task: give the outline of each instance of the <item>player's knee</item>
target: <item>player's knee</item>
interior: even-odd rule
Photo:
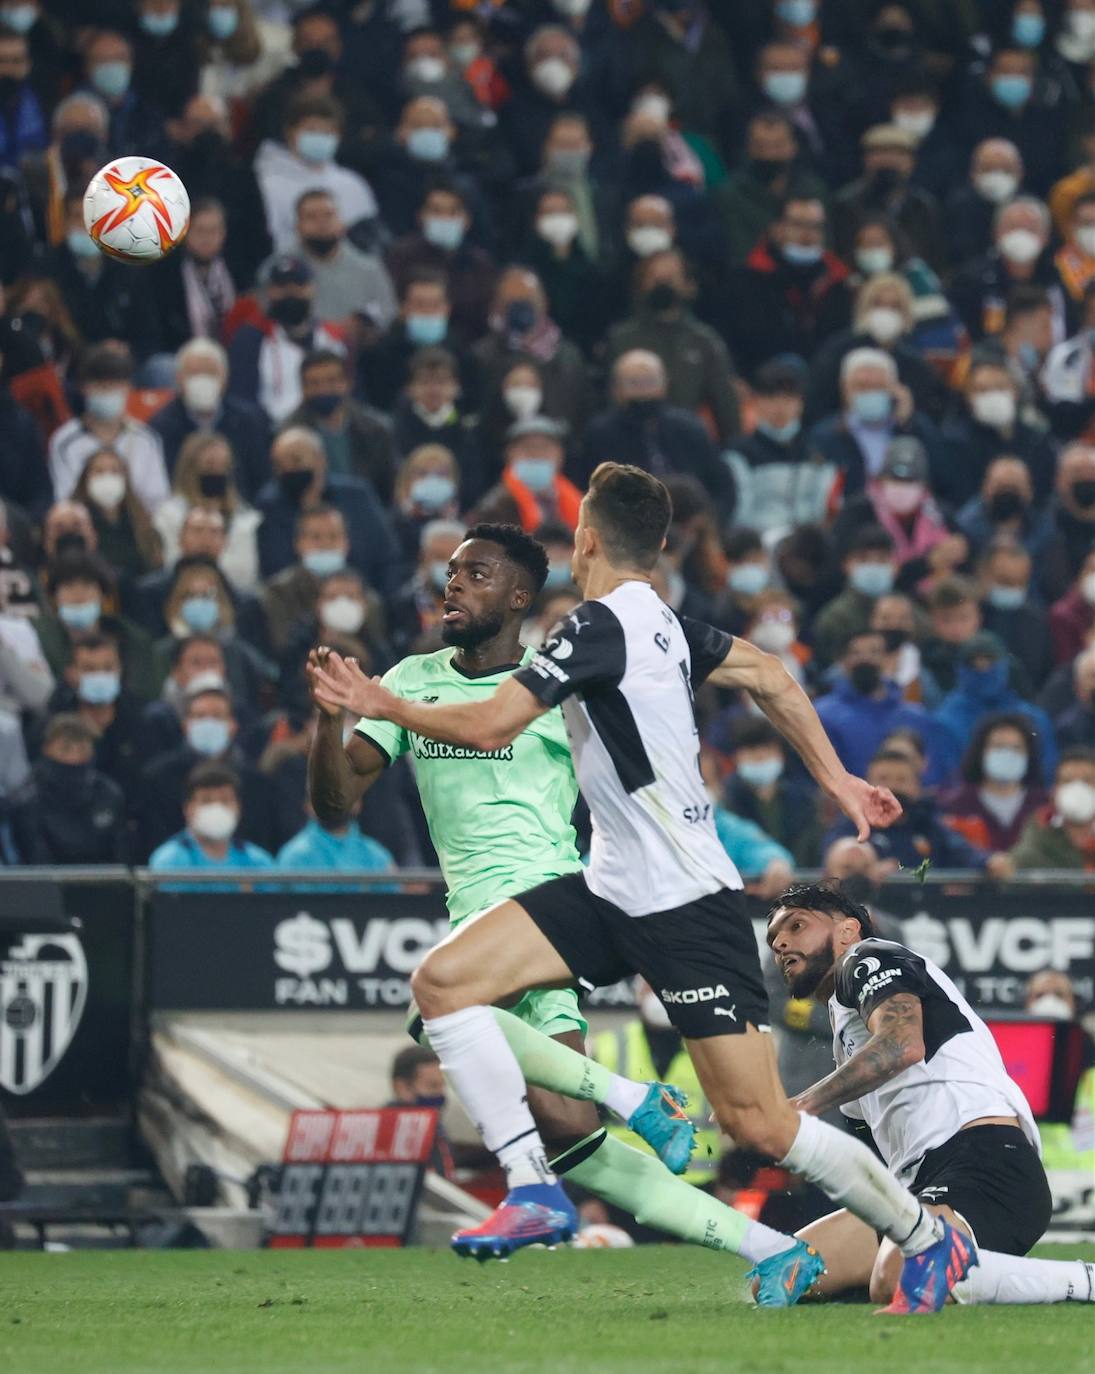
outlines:
[[[442,949],[436,949],[427,955],[411,975],[411,986],[413,997],[424,1019],[446,1014],[461,1009],[465,1004],[459,996],[460,983],[454,962],[448,959]]]

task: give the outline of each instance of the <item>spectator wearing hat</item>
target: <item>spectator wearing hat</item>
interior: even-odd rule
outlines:
[[[983,594],[982,621],[985,629],[997,635],[1008,651],[1024,668],[1031,684],[1038,690],[1046,682],[1054,666],[1053,647],[1050,625],[1035,590],[1032,596],[1033,563],[1030,553],[1016,540],[1003,536],[988,544],[979,561],[978,572]]]
[[[246,805],[242,797],[241,779],[233,768],[215,760],[195,765],[186,776],[182,794],[181,817],[185,823],[183,828],[155,848],[148,859],[149,867],[157,872],[180,869],[222,873],[270,869],[275,866],[270,852],[244,837]],[[190,891],[239,891],[239,886],[187,882],[177,886]]]
[[[229,392],[246,400],[256,398],[270,421],[278,426],[301,404],[300,366],[305,354],[313,350],[346,351],[341,334],[331,325],[319,323],[314,314],[315,282],[311,267],[303,258],[284,254],[268,263],[261,273],[263,312],[256,321],[241,324],[234,333],[229,350]]]
[[[969,262],[954,275],[948,294],[974,342],[999,334],[1004,324],[1006,305],[1012,290],[1020,286],[1040,286],[1047,292],[1054,314],[1054,342],[1064,339],[1067,333],[1067,316],[1064,293],[1059,283],[1050,247],[1051,227],[1049,212],[1043,202],[1031,196],[1020,196],[998,208],[994,216],[992,246],[985,255]]]
[[[832,216],[835,250],[842,258],[850,259],[856,228],[865,215],[883,212],[903,233],[918,256],[940,273],[946,268],[947,256],[939,204],[933,193],[910,181],[916,164],[917,139],[912,133],[896,124],[881,124],[868,129],[860,140],[863,162],[863,175],[843,188],[834,199]]]
[[[560,423],[545,416],[536,416],[514,423],[506,433],[505,464],[500,483],[485,495],[476,512],[476,520],[519,524],[526,532],[533,533],[546,521],[558,521],[573,531],[577,525],[582,492],[562,474],[565,456],[565,429]]]
[[[54,715],[45,728],[42,751],[24,785],[9,798],[11,836],[18,863],[30,865],[85,865],[126,862],[129,856],[126,832],[125,798],[119,786],[93,765],[96,735],[91,726],[75,714]]]
[[[658,476],[673,472],[690,474],[702,482],[716,505],[721,523],[729,519],[734,503],[733,480],[703,423],[691,412],[668,402],[668,377],[660,356],[640,348],[621,354],[614,362],[611,375],[612,407],[592,419],[586,432],[580,468],[574,475],[578,485],[584,489],[594,468],[611,452],[617,461],[632,464]]]

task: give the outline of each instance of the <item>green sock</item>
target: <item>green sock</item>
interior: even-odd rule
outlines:
[[[643,1225],[651,1226],[690,1243],[742,1255],[747,1231],[758,1223],[670,1173],[655,1156],[641,1152],[608,1134],[601,1145],[569,1169],[566,1164],[568,1156],[581,1153],[595,1142],[592,1136],[550,1163],[554,1171],[632,1215]],[[794,1243],[789,1236],[765,1248],[772,1254]],[[760,1232],[778,1236],[762,1226]]]

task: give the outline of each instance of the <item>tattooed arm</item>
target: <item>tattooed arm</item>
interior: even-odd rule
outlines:
[[[793,1099],[793,1106],[812,1115],[819,1115],[832,1108],[859,1098],[873,1091],[924,1057],[922,1004],[919,997],[906,993],[898,993],[879,1004],[868,1017],[867,1025],[872,1037],[860,1050],[832,1073]]]

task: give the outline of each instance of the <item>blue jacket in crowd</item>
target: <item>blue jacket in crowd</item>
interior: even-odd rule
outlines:
[[[149,867],[153,870],[165,871],[181,869],[191,869],[223,873],[272,869],[275,865],[274,860],[268,852],[255,844],[233,838],[224,861],[212,860],[188,830],[183,830],[157,847],[150,856]],[[229,892],[239,890],[235,884],[200,883],[183,882],[176,884],[164,884],[162,891]]]
[[[313,869],[340,872],[386,872],[396,869],[394,856],[379,842],[365,835],[353,824],[342,834],[328,831],[313,818],[277,852],[276,861],[278,867],[285,870]],[[291,891],[349,891],[345,885],[293,884]],[[398,884],[370,885],[369,891],[380,892],[399,891]]]
[[[935,786],[947,776],[947,747],[937,725],[921,707],[904,701],[899,687],[893,682],[885,683],[885,693],[881,698],[867,697],[855,691],[848,679],[842,676],[835,684],[831,692],[817,700],[816,709],[843,765],[851,772],[862,777],[866,776],[868,765],[888,735],[900,728],[912,728],[922,737],[928,752],[928,762],[924,782],[926,786]]]

